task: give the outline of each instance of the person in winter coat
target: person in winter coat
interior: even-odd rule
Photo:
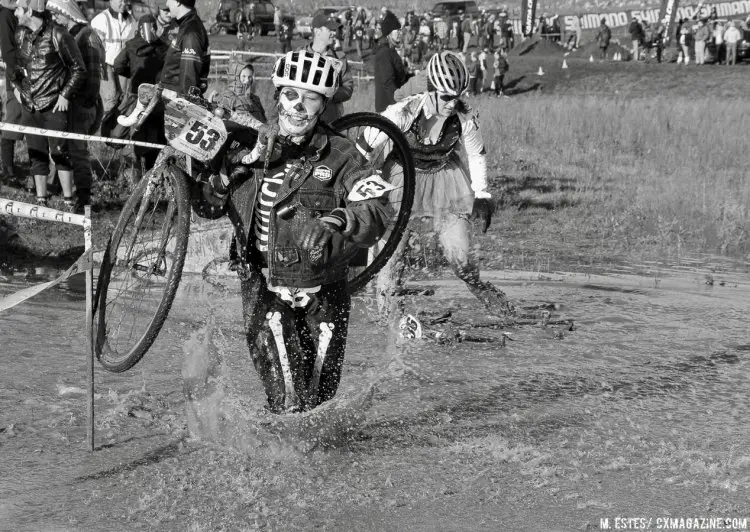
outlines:
[[[88,74],[85,63],[74,39],[66,29],[53,21],[46,10],[44,0],[19,0],[16,12],[18,27],[15,38],[17,48],[16,59],[16,71],[11,79],[16,97],[22,108],[21,125],[61,131],[68,131],[70,106],[85,83]],[[75,206],[72,167],[67,141],[59,138],[27,135],[27,146],[36,188],[37,203],[45,206],[47,202],[47,180],[50,170],[50,156],[56,165],[66,207],[72,210]]]
[[[503,50],[497,49],[494,54],[493,69],[493,86],[496,98],[504,96],[504,77],[509,69],[509,65]]]
[[[16,48],[15,37],[18,21],[14,13],[16,0],[0,0],[0,53],[6,65],[5,74],[5,110],[2,114],[2,102],[0,98],[0,114],[4,122],[12,124],[19,124],[21,120],[21,107],[13,92],[12,77],[16,70]],[[18,179],[14,162],[16,142],[24,139],[22,134],[0,131],[0,183],[6,179],[11,183]],[[28,189],[33,189],[36,185],[29,183]]]
[[[105,64],[105,55],[103,43],[97,33],[88,25],[88,21],[78,5],[72,0],[49,0],[46,7],[55,21],[66,28],[73,37],[85,63],[88,75],[83,85],[77,93],[69,108],[68,130],[74,133],[93,134],[99,127],[98,120],[102,118],[103,110],[99,92],[102,70]],[[93,179],[90,156],[87,140],[69,140],[67,145],[73,170],[73,178],[76,190],[76,204],[70,209],[82,214],[86,205],[90,204]]]
[[[611,31],[607,24],[605,18],[601,18],[600,25],[599,29],[596,36],[596,40],[599,46],[600,52],[600,57],[602,61],[607,59],[607,51],[610,43],[611,37]]]
[[[127,9],[127,4],[125,0],[109,0],[109,7],[95,16],[91,22],[92,28],[98,33],[104,44],[105,50],[105,65],[103,70],[100,91],[104,113],[106,113],[117,106],[127,90],[127,78],[117,78],[113,72],[115,59],[124,47],[126,42],[134,36],[137,28],[137,23]]]
[[[711,32],[705,19],[701,19],[698,23],[698,28],[694,35],[695,57],[695,64],[700,65],[705,64],[706,54],[706,45],[711,35]]]
[[[375,53],[374,66],[375,100],[375,110],[380,113],[396,101],[394,96],[395,90],[404,85],[412,74],[407,71],[401,58],[395,49],[400,45],[401,35],[400,31],[401,25],[397,17],[390,11],[386,11],[381,24],[383,35]]]
[[[265,123],[267,119],[260,99],[253,91],[254,87],[255,73],[253,63],[246,63],[238,73],[237,77],[232,86],[222,93],[218,93],[214,91],[207,97],[208,101],[217,104],[226,109],[234,113],[239,111],[247,113],[257,120]]]
[[[154,16],[149,14],[141,17],[138,23],[138,30],[135,36],[126,43],[125,47],[116,58],[113,67],[115,75],[130,79],[128,94],[120,107],[123,113],[127,113],[137,100],[138,89],[142,83],[155,84],[160,77],[169,45],[157,36],[158,26]],[[154,143],[165,144],[163,106],[159,105],[146,119],[143,125],[133,136],[134,140]],[[139,162],[140,174],[153,166],[159,151],[155,149],[135,146],[134,152]]]
[[[272,80],[278,94],[279,153],[267,154],[263,141],[241,160],[249,168],[249,173],[232,181],[225,176],[216,176],[204,187],[201,201],[194,205],[197,213],[213,219],[227,214],[234,225],[240,267],[241,291],[246,338],[252,360],[265,391],[268,410],[276,415],[310,410],[335,397],[342,374],[351,304],[347,283],[349,263],[364,248],[374,245],[382,237],[393,214],[384,192],[387,188],[381,176],[374,172],[350,140],[319,126],[319,117],[337,89],[341,63],[330,57],[306,50],[286,53],[274,66]]]
[[[738,42],[742,40],[742,34],[735,24],[736,23],[730,22],[724,34],[724,40],[726,47],[726,65],[736,65],[737,51]]]
[[[637,61],[640,57],[640,48],[644,41],[645,36],[643,27],[638,18],[634,16],[631,21],[628,27],[628,31],[631,37],[633,60]]]
[[[480,129],[478,114],[470,109],[461,98],[469,86],[469,72],[459,56],[449,50],[432,55],[427,67],[430,90],[410,97],[388,107],[382,114],[396,124],[404,134],[413,155],[416,172],[415,191],[411,214],[414,228],[437,233],[445,256],[458,278],[465,282],[470,292],[478,298],[490,312],[504,318],[508,317],[515,312],[504,294],[489,282],[481,281],[478,267],[471,254],[471,218],[480,219],[484,233],[490,225],[494,207],[487,183],[486,152]],[[388,317],[395,310],[403,311],[403,302],[398,289],[404,269],[403,257],[409,238],[408,231],[394,254],[378,276],[376,297],[380,314]],[[367,154],[379,153],[379,148],[387,139],[383,134],[365,130],[357,142],[359,150]],[[466,153],[466,158],[459,156],[462,150]]]

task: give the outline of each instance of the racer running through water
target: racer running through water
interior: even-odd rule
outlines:
[[[298,412],[311,409],[335,396],[341,378],[351,301],[347,286],[348,264],[362,248],[370,247],[382,237],[392,213],[384,194],[393,187],[376,174],[350,141],[320,126],[319,119],[340,83],[341,62],[307,50],[287,53],[276,62],[272,78],[278,97],[278,151],[269,151],[261,135],[254,149],[241,160],[249,167],[246,172],[235,172],[232,180],[222,174],[204,187],[202,198],[194,208],[202,216],[215,219],[227,213],[235,227],[246,337],[251,356],[266,393],[269,410],[274,413]]]
[[[456,53],[445,51],[434,55],[427,65],[428,91],[407,98],[389,107],[381,114],[391,120],[403,131],[411,149],[416,169],[416,186],[411,218],[413,230],[423,229],[437,233],[444,255],[455,273],[491,313],[506,319],[515,312],[504,293],[488,282],[480,280],[479,270],[470,253],[471,245],[470,219],[482,220],[482,231],[487,232],[495,208],[487,188],[486,153],[480,130],[478,117],[460,97],[467,90],[469,83],[468,69]],[[403,258],[409,238],[407,230],[399,247],[379,274],[377,282],[377,302],[381,316],[390,315],[396,308],[403,314],[403,299],[399,296],[405,265]],[[374,131],[365,131],[358,141],[358,148],[366,154],[376,153],[380,145],[388,139]],[[462,146],[466,151],[468,162],[463,161],[458,154]]]

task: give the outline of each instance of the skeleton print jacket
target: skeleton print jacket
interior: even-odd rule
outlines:
[[[227,213],[234,226],[238,253],[241,261],[256,270],[267,268],[266,279],[270,285],[303,288],[332,283],[346,278],[349,264],[362,250],[375,244],[384,233],[393,211],[387,202],[382,180],[358,152],[351,141],[342,137],[329,136],[318,127],[307,145],[291,157],[284,157],[269,166],[265,177],[281,181],[269,206],[267,246],[258,246],[257,232],[259,196],[265,192],[263,161],[252,164],[252,173],[232,182],[227,197],[218,196],[211,188],[204,188],[200,198],[194,202],[194,210],[201,216],[214,219]],[[339,228],[327,246],[305,250],[298,246],[296,240],[302,229],[311,219],[322,217],[339,220]]]

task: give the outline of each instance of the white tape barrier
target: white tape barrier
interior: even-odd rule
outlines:
[[[0,312],[7,310],[50,288],[55,286],[72,276],[92,269],[92,250],[90,246],[91,223],[89,218],[82,215],[78,215],[57,210],[16,201],[0,198],[0,214],[4,215],[21,217],[66,223],[83,227],[88,248],[68,270],[54,280],[26,288],[0,299]]]
[[[0,214],[28,218],[39,219],[66,223],[76,225],[83,227],[85,224],[85,216],[57,210],[52,208],[35,205],[17,201],[0,198]]]
[[[158,149],[164,148],[164,145],[145,142],[120,139],[114,139],[106,137],[46,129],[0,122],[0,131],[6,131],[30,135],[34,135],[67,139],[74,140],[83,140],[97,142],[101,142],[124,145],[140,146]]]
[[[279,53],[257,52],[251,51],[229,50],[211,50],[211,59],[222,58],[225,56],[240,55],[247,56],[268,57],[277,58],[282,57],[286,54]],[[363,61],[354,61],[348,60],[348,64],[359,65],[363,65]]]

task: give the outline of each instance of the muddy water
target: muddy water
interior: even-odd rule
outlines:
[[[237,296],[197,279],[184,281],[167,325],[153,349],[137,367],[122,376],[97,371],[97,452],[85,452],[85,432],[82,280],[77,279],[0,316],[3,363],[0,385],[0,530],[228,530],[257,528],[347,530],[577,530],[615,516],[750,517],[750,429],[746,421],[750,398],[750,338],[747,325],[750,274],[693,265],[661,270],[650,264],[621,268],[606,275],[513,273],[487,274],[526,310],[545,309],[575,322],[575,331],[553,325],[500,329],[461,285],[451,280],[429,282],[436,295],[411,297],[408,308],[432,318],[450,310],[451,321],[427,328],[447,339],[468,334],[472,342],[403,341],[373,319],[373,301],[359,297],[353,311],[347,359],[339,397],[316,413],[280,419],[262,413],[262,394],[244,345]],[[205,407],[220,412],[220,426],[190,421],[191,405],[184,400],[182,373],[194,374],[201,360],[220,368],[206,394],[217,401]],[[0,285],[0,296],[26,285],[22,279],[13,276]]]

